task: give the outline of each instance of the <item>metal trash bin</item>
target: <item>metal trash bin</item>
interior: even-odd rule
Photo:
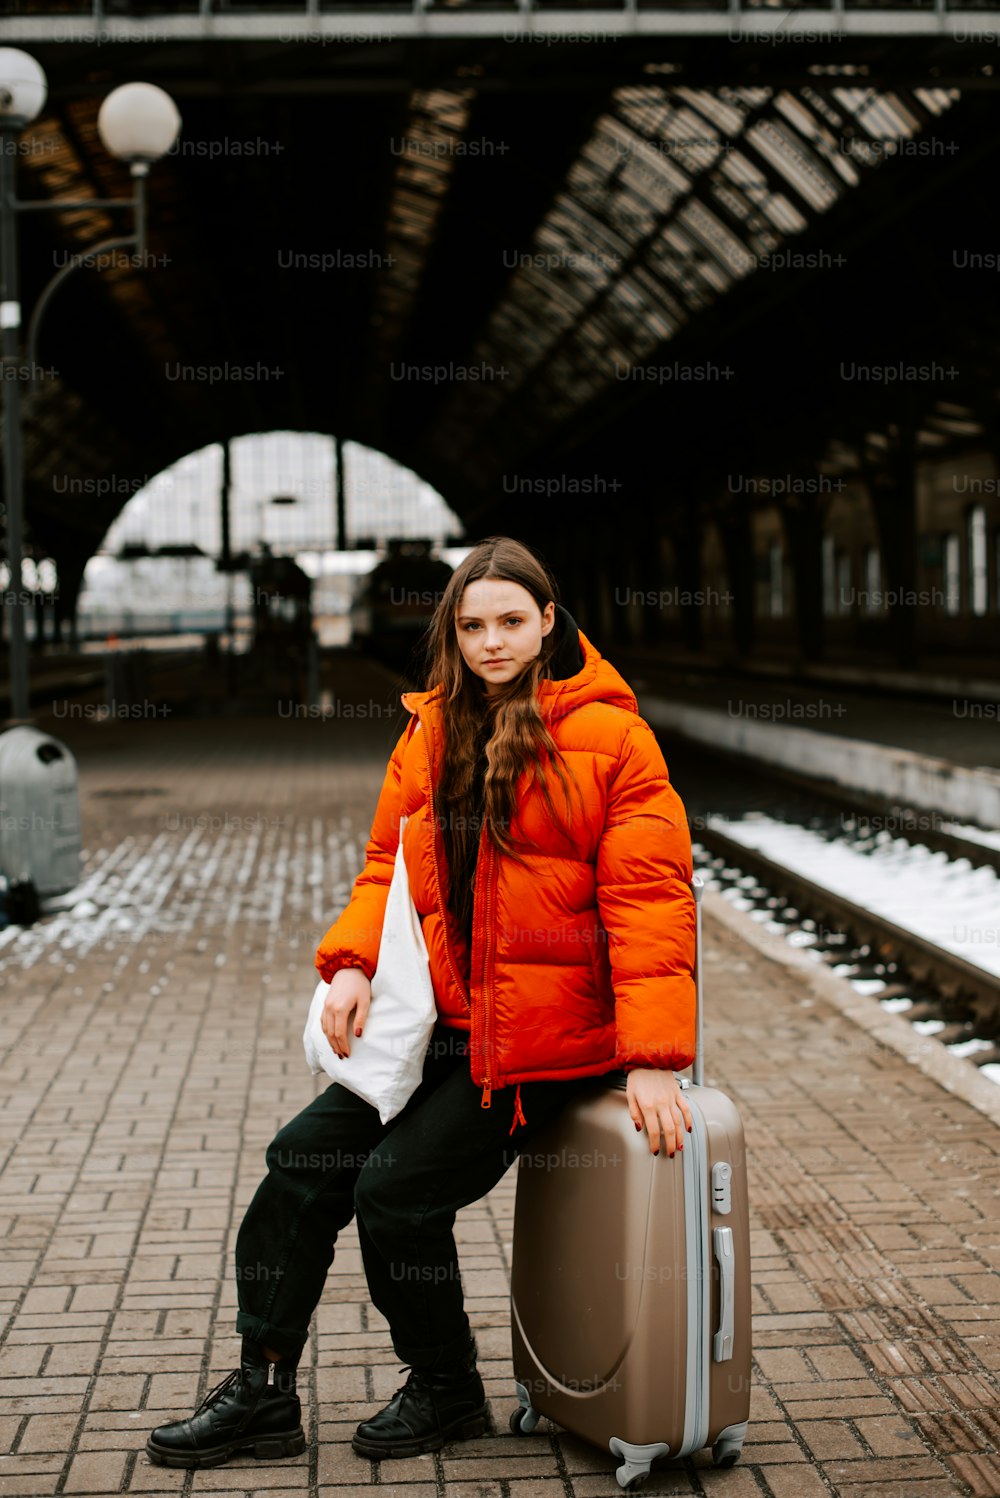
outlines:
[[[18,725],[0,733],[0,871],[8,882],[30,880],[41,896],[65,893],[79,884],[81,849],[78,765],[67,747],[48,734],[28,725]]]

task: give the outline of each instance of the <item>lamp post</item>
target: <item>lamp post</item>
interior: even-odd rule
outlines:
[[[151,163],[169,151],[180,129],[180,116],[170,96],[153,84],[127,83],[106,96],[98,116],[98,131],[108,153],[129,163],[135,192],[131,198],[25,201],[16,199],[17,136],[39,115],[47,96],[46,76],[34,57],[15,48],[0,48],[0,352],[5,370],[3,384],[3,436],[9,602],[10,718],[14,721],[29,721],[29,690],[22,574],[23,542],[23,482],[20,348],[22,323],[17,246],[17,224],[20,213],[80,208],[133,209],[134,232],[93,246],[87,254],[134,245],[142,256],[145,252],[145,180]],[[78,263],[71,262],[53,277],[38,298],[29,327],[27,379],[32,382],[39,323],[52,297]]]

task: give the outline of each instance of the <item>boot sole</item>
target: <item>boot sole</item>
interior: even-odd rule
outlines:
[[[352,1440],[352,1448],[356,1453],[375,1460],[408,1457],[438,1451],[451,1442],[457,1440],[471,1439],[488,1432],[488,1413],[485,1406],[480,1413],[464,1418],[452,1427],[446,1427],[441,1431],[423,1439],[396,1443],[392,1445],[382,1444],[356,1435]]]
[[[178,1468],[203,1468],[221,1465],[234,1455],[252,1450],[253,1456],[258,1459],[295,1456],[306,1450],[306,1438],[300,1425],[298,1431],[251,1437],[198,1452],[194,1451],[184,1452],[157,1445],[151,1438],[147,1442],[145,1452],[156,1465]]]

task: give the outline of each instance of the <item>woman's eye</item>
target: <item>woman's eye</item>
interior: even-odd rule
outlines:
[[[477,621],[469,621],[462,626],[463,632],[469,632],[479,627]],[[522,616],[510,616],[504,623],[519,625],[523,620]]]

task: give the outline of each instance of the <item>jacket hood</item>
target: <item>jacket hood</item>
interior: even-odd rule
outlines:
[[[579,640],[579,629],[574,618],[561,604],[556,604],[554,625],[555,645],[550,662],[551,679],[560,680],[576,675],[585,665],[585,658]]]
[[[601,702],[619,707],[634,713],[638,710],[634,693],[622,676],[588,639],[567,609],[557,603],[556,611],[561,637],[552,658],[551,664],[553,679],[543,679],[537,688],[542,717],[563,716],[579,707],[592,702]]]
[[[538,686],[539,707],[543,718],[562,717],[587,703],[602,702],[636,714],[638,710],[635,694],[621,675],[579,628],[569,611],[557,603],[556,612],[560,638],[551,661],[553,679],[543,679]],[[426,705],[440,688],[434,687],[426,691],[409,691],[401,695],[401,703],[411,713]]]

